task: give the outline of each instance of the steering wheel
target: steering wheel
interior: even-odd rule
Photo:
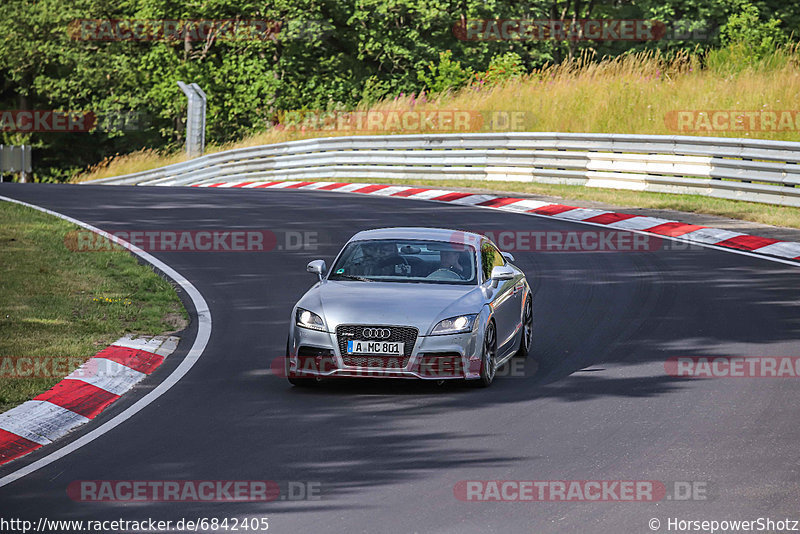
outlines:
[[[444,268],[439,268],[429,274],[426,278],[438,279],[443,280],[464,280],[464,277],[458,273],[450,269]]]

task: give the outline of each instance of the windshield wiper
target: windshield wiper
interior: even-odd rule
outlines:
[[[359,276],[340,273],[341,274],[337,274],[334,276],[355,280],[367,282],[373,282],[373,280],[363,277]]]

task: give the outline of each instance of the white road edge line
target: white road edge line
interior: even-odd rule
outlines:
[[[141,249],[107,232],[79,220],[39,206],[0,195],[0,200],[26,206],[57,217],[96,233],[124,247],[160,270],[168,277],[183,288],[191,300],[196,310],[198,322],[197,334],[193,344],[185,357],[172,373],[155,388],[131,406],[110,420],[65,446],[30,464],[10,473],[0,479],[0,487],[7,485],[44,467],[69,454],[115,428],[156,400],[173,386],[188,372],[201,356],[209,340],[212,326],[211,313],[204,298],[194,285],[169,266]]]

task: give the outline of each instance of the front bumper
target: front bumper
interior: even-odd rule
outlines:
[[[411,355],[405,363],[401,357],[386,357],[385,364],[379,364],[381,357],[367,358],[370,363],[362,366],[346,365],[340,352],[335,333],[310,330],[293,325],[290,333],[289,352],[285,360],[285,372],[288,377],[361,378],[400,378],[430,380],[472,379],[479,377],[480,365],[480,352],[475,348],[481,346],[477,339],[477,329],[467,333],[431,336],[417,335]]]

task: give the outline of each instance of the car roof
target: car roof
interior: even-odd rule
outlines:
[[[363,231],[359,232],[352,237],[350,241],[374,240],[379,239],[420,240],[438,241],[470,245],[477,247],[484,236],[475,233],[452,229],[421,227],[394,227],[390,228],[382,228]]]

